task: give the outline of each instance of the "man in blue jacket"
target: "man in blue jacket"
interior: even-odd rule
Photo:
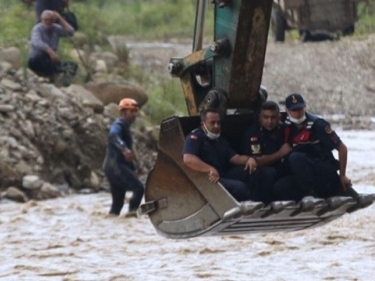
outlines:
[[[125,98],[120,101],[119,106],[120,118],[116,119],[111,126],[109,131],[108,142],[105,159],[103,165],[105,174],[110,184],[110,188],[112,196],[112,204],[109,213],[115,215],[119,215],[124,204],[125,193],[130,190],[133,194],[129,204],[129,212],[127,216],[136,216],[136,212],[142,199],[144,192],[144,187],[137,177],[134,162],[134,155],[132,151],[133,141],[130,129],[130,125],[135,121],[137,112],[139,108],[138,103],[133,99],[129,98]]]

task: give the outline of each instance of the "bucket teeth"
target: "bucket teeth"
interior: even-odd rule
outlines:
[[[321,198],[316,198],[312,196],[307,196],[302,199],[300,203],[301,211],[304,212],[308,212],[312,211],[315,207],[316,206],[324,204],[325,200]]]
[[[358,203],[360,206],[360,208],[365,208],[372,204],[375,200],[375,194],[360,194],[358,197]]]
[[[328,202],[329,207],[331,210],[335,210],[341,207],[346,204],[347,204],[353,201],[353,199],[352,197],[336,196],[335,197],[331,197],[327,199],[327,204]]]
[[[284,209],[290,206],[292,206],[296,203],[293,201],[275,201],[270,204],[271,209],[275,212],[273,213],[278,213],[282,211]]]
[[[254,213],[260,209],[264,207],[264,205],[262,202],[246,201],[241,203],[241,207],[240,207],[242,212],[245,216],[250,215]]]

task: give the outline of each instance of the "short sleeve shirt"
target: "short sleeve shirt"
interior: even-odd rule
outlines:
[[[236,153],[231,147],[228,141],[221,137],[215,140],[210,140],[205,134],[201,128],[200,128],[193,131],[187,136],[185,141],[183,150],[183,154],[192,154],[196,156],[206,163],[214,167],[218,170],[219,173],[224,173],[229,167],[229,161]]]

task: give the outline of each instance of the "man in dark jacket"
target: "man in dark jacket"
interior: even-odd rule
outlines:
[[[110,188],[112,196],[112,204],[109,212],[110,214],[119,215],[124,204],[125,193],[130,190],[133,194],[129,204],[129,212],[127,216],[136,216],[136,212],[139,206],[143,196],[144,190],[143,184],[139,180],[135,172],[134,155],[132,151],[133,141],[129,126],[135,121],[137,112],[139,108],[138,103],[133,99],[129,98],[125,98],[120,101],[119,106],[120,118],[114,121],[110,128],[107,148],[105,160],[103,166],[105,174],[110,184]]]
[[[253,183],[251,175],[256,171],[256,163],[254,158],[244,155],[237,154],[231,147],[227,140],[220,136],[221,130],[221,110],[207,108],[201,112],[201,126],[190,133],[186,138],[183,150],[183,160],[184,164],[193,170],[207,174],[210,181],[214,183],[220,182],[237,201],[241,201],[252,200],[252,191]]]
[[[68,6],[69,0],[35,0],[35,7],[37,22],[41,22],[41,15],[44,10],[48,10],[55,11],[60,14],[63,12],[64,8]],[[25,0],[25,4],[31,5],[34,0]]]
[[[280,112],[278,104],[272,101],[266,101],[262,103],[259,115],[259,122],[254,124],[245,130],[242,146],[242,153],[253,157],[256,159],[258,168],[257,171],[257,181],[256,192],[253,193],[257,195],[255,199],[264,202],[266,204],[274,200],[273,193],[273,185],[275,184],[276,180],[286,175],[287,169],[283,159],[291,150],[290,146],[285,143],[284,126],[280,121]]]
[[[306,111],[306,105],[302,96],[296,92],[287,97],[285,102],[288,116],[285,122],[285,138],[292,147],[293,151],[289,154],[288,161],[289,167],[291,171],[291,177],[286,177],[277,183],[274,190],[280,199],[287,200],[300,200],[302,197],[310,195],[323,198],[327,198],[342,193],[351,186],[351,180],[346,176],[347,156],[347,147],[331,127],[329,123],[323,119]],[[338,160],[335,159],[332,152],[335,148],[338,152]]]

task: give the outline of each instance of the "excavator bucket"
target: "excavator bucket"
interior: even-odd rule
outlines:
[[[222,121],[221,133],[230,143],[234,149],[239,149],[242,132],[254,122],[262,97],[259,90],[262,77],[271,11],[273,0],[217,0],[211,1],[215,6],[214,43],[206,48],[202,48],[202,41],[206,0],[197,0],[196,23],[193,46],[193,53],[183,58],[172,58],[168,66],[170,73],[180,79],[188,111],[190,117],[170,117],[162,121],[159,139],[157,160],[147,179],[145,191],[145,203],[140,206],[138,213],[148,215],[155,228],[160,235],[171,238],[186,238],[206,235],[243,234],[247,233],[281,231],[294,231],[322,225],[343,215],[371,205],[375,199],[375,195],[359,195],[352,189],[347,194],[326,199],[306,198],[299,202],[289,201],[273,202],[266,206],[261,202],[237,202],[222,185],[210,182],[206,174],[194,171],[183,164],[182,155],[183,146],[186,135],[201,124],[197,111],[211,102],[209,91],[212,87],[217,87],[227,93],[225,106],[227,115]]]
[[[338,196],[325,199],[307,197],[299,202],[289,201],[283,201],[273,202],[266,206],[261,202],[248,201],[244,202],[237,202],[226,190],[222,185],[210,182],[206,174],[193,171],[184,165],[182,161],[182,150],[185,137],[190,131],[199,126],[200,121],[198,116],[192,117],[171,117],[164,120],[161,125],[157,160],[147,179],[145,194],[145,203],[140,206],[139,214],[148,215],[158,234],[170,238],[186,238],[200,236],[255,233],[260,232],[293,231],[319,226],[338,218],[343,215],[371,205],[375,199],[375,195]],[[245,127],[250,125],[252,121],[252,114],[241,114],[237,115],[229,115],[223,120],[222,132],[235,148],[238,143],[241,133]]]

